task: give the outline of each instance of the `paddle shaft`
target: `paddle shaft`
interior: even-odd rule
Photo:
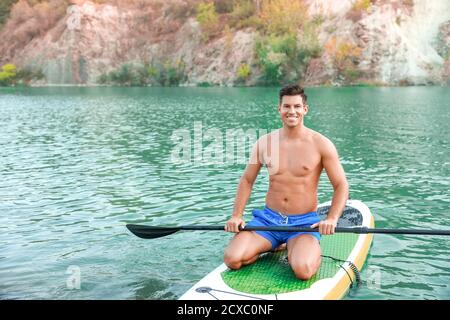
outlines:
[[[424,235],[450,235],[450,230],[431,230],[409,229],[384,229],[378,228],[356,227],[336,227],[335,230],[336,233],[346,233],[367,234],[371,233],[378,234],[389,234]],[[242,231],[270,231],[293,232],[318,232],[318,228],[304,228],[296,227],[274,226],[254,226],[250,227],[245,227]],[[183,226],[179,227],[176,227],[180,230],[219,230],[224,231],[224,226]]]

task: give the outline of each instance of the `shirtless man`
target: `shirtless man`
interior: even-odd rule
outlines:
[[[283,127],[262,137],[255,143],[250,160],[239,183],[232,216],[225,225],[225,230],[237,233],[230,242],[224,253],[224,262],[230,269],[238,269],[257,260],[260,254],[280,247],[287,242],[288,260],[297,278],[304,280],[311,278],[319,269],[321,261],[321,250],[319,242],[321,235],[333,234],[338,220],[341,215],[348,197],[348,184],[336,150],[332,142],[321,134],[304,126],[304,118],[308,111],[307,96],[299,85],[291,85],[280,89],[278,109]],[[269,189],[266,195],[266,204],[263,210],[253,209],[253,219],[246,225],[251,226],[273,226],[277,225],[319,228],[319,232],[291,232],[239,231],[245,224],[243,213],[254,183],[263,164],[267,167],[269,174]],[[319,179],[324,168],[334,189],[331,207],[326,219],[321,222],[316,212],[318,204],[317,194]],[[270,155],[272,149],[275,154]]]

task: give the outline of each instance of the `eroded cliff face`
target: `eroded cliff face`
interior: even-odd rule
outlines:
[[[358,62],[358,68],[364,72],[372,81],[389,84],[415,84],[448,83],[449,47],[449,37],[450,1],[374,1],[374,5],[367,11],[358,16],[351,16],[351,8],[353,1],[349,0],[337,1],[314,0],[309,1],[311,13],[320,13],[325,14],[326,18],[320,32],[320,42],[324,43],[333,36],[356,44],[361,50],[361,55]],[[338,80],[332,67],[325,68],[316,60],[309,71],[307,82],[322,83],[328,78]],[[327,57],[326,52],[320,60],[327,64]],[[321,67],[315,73],[316,66]]]
[[[234,29],[205,41],[199,23],[192,17],[182,20],[174,18],[171,14],[162,14],[164,5],[170,5],[170,0],[165,4],[157,3],[153,6],[126,8],[106,3],[101,4],[83,0],[73,0],[71,6],[57,20],[52,27],[27,39],[19,41],[20,37],[30,34],[30,22],[25,20],[20,24],[6,24],[0,35],[5,41],[0,45],[0,63],[14,63],[21,67],[41,68],[46,77],[45,84],[96,84],[100,75],[118,68],[125,63],[150,64],[155,61],[183,61],[186,78],[184,85],[195,85],[205,82],[221,85],[233,85],[237,79],[237,70],[242,63],[250,66],[251,72],[245,84],[250,85],[256,84],[262,72],[257,63],[255,44],[258,34],[254,28]],[[385,84],[448,84],[450,73],[449,49],[450,43],[450,0],[386,0],[372,1],[371,8],[355,13],[353,7],[355,0],[305,0],[309,15],[323,17],[318,32],[319,43],[325,48],[319,56],[309,61],[302,81],[308,85],[332,84],[341,85],[349,82],[342,75],[330,48],[340,42],[350,43],[359,54],[351,61],[358,69],[360,80]]]

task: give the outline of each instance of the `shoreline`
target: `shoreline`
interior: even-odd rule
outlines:
[[[0,86],[0,88],[103,88],[173,88],[277,88],[283,85],[282,84],[270,86],[259,85],[245,86],[210,85],[197,85],[193,84],[174,86],[136,86],[120,85],[88,84],[46,84],[44,85],[36,84],[30,85],[22,85],[4,86]],[[450,84],[412,84],[408,85],[396,84],[388,85],[390,84],[368,84],[363,83],[359,84],[331,85],[322,84],[324,85],[303,85],[304,88],[337,88],[362,87],[385,88],[408,87],[448,87]]]

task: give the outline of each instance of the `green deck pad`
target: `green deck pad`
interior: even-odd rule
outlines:
[[[256,294],[278,294],[285,293],[307,289],[315,282],[321,279],[333,277],[340,268],[340,263],[329,258],[323,257],[321,265],[317,273],[311,279],[304,281],[297,278],[291,268],[287,261],[287,250],[277,252],[264,254],[253,264],[245,266],[238,270],[225,270],[221,275],[225,283],[230,287],[240,292]],[[351,234],[338,233],[328,236],[322,236],[321,243],[322,255],[330,256],[342,260],[346,260],[354,247],[359,236],[358,234]]]

